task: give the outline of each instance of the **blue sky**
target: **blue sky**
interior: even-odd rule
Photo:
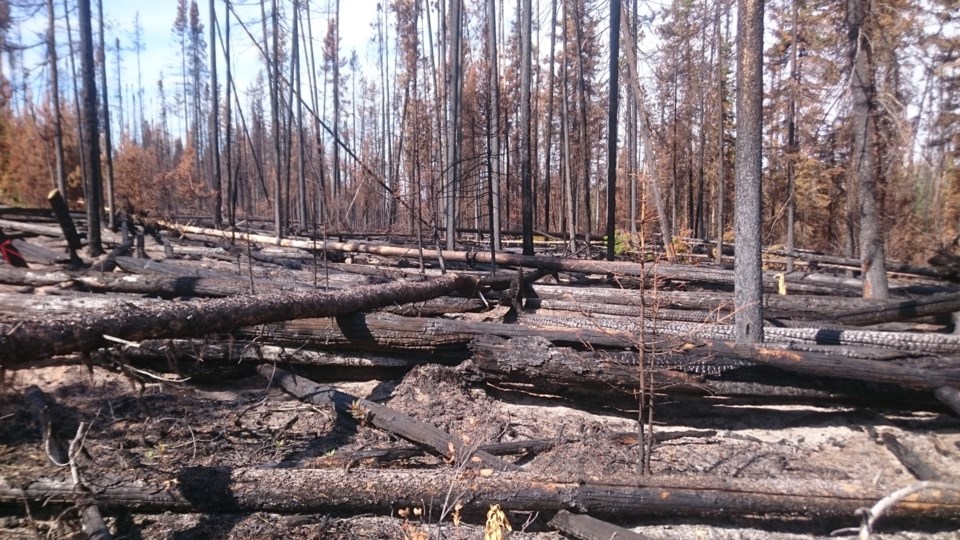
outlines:
[[[156,95],[157,83],[162,73],[168,93],[174,90],[180,62],[172,36],[172,28],[176,14],[176,0],[103,0],[106,26],[106,41],[108,49],[112,49],[117,37],[123,52],[121,74],[124,87],[124,106],[128,111],[131,105],[129,93],[137,87],[137,60],[133,44],[134,20],[138,13],[143,31],[144,48],[140,58],[147,116],[152,118],[157,108]],[[355,49],[361,64],[371,65],[376,62],[375,51],[368,45],[372,34],[371,23],[376,16],[377,0],[341,1],[341,58],[348,58]],[[258,51],[232,16],[231,41],[234,77],[239,91],[244,92],[262,66]],[[34,46],[24,52],[24,63],[30,71],[31,86],[38,89],[47,84],[44,47]],[[20,40],[25,44],[38,44],[46,30],[46,10],[41,10],[28,19],[21,21],[18,28]],[[314,39],[318,54],[327,28],[328,0],[311,0]],[[256,37],[261,34],[259,0],[233,0],[236,9]],[[59,19],[57,40],[61,58],[61,70],[68,70],[65,26],[63,22],[63,2],[55,0],[55,8]],[[108,85],[115,85],[116,75],[115,53],[108,51]],[[202,24],[209,31],[209,0],[198,0]],[[78,40],[75,1],[71,0],[71,22],[74,40]],[[223,0],[215,0],[218,21],[225,21]],[[97,31],[97,0],[93,0],[94,31]],[[70,93],[68,77],[61,78],[62,91]],[[280,0],[285,10],[290,10],[291,0]],[[222,75],[224,67],[223,57],[219,56],[218,65]],[[115,95],[116,89],[111,87],[111,95]],[[9,70],[4,64],[4,74]]]

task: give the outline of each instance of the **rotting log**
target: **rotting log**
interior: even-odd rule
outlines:
[[[229,298],[170,303],[137,309],[129,309],[68,320],[25,320],[12,324],[0,324],[0,363],[7,367],[59,354],[91,351],[110,344],[105,335],[129,341],[173,337],[187,338],[228,331],[243,327],[311,317],[334,317],[389,305],[420,301],[451,293],[455,290],[472,291],[476,284],[474,279],[454,274],[422,283],[404,283],[359,287],[344,291],[298,292],[273,292]]]
[[[838,517],[855,520],[854,512],[883,498],[887,494],[870,483],[792,479],[646,476],[588,480],[553,478],[530,472],[494,473],[488,477],[473,471],[355,469],[347,472],[342,469],[230,468],[188,467],[173,474],[153,471],[148,479],[112,470],[90,471],[90,488],[95,502],[104,510],[148,512],[247,512],[260,511],[284,514],[339,511],[388,513],[395,508],[445,500],[447,493],[457,494],[456,501],[464,505],[464,512],[484,513],[491,503],[516,511],[548,511],[571,510],[598,515],[659,515],[690,516],[797,515],[812,519]],[[39,474],[31,479],[21,470],[16,481],[0,472],[0,502],[22,509],[23,504],[72,504],[76,498],[72,482],[61,473]],[[908,495],[885,515],[929,520],[960,518],[960,494],[947,490],[925,490]]]
[[[303,377],[296,377],[291,373],[267,364],[262,364],[256,369],[260,375],[303,401],[332,408],[342,415],[351,417],[360,424],[367,423],[418,444],[424,445],[453,463],[473,463],[489,467],[498,471],[515,471],[521,468],[467,443],[463,438],[455,437],[432,425],[380,404],[361,398],[356,397],[328,386],[319,385]]]
[[[487,336],[476,338],[470,348],[475,352],[470,361],[460,367],[468,379],[507,388],[565,395],[573,394],[610,400],[618,394],[625,400],[635,400],[635,393],[641,390],[640,370],[653,370],[654,392],[663,395],[687,394],[724,397],[760,397],[783,401],[866,401],[880,405],[893,403],[910,404],[924,403],[924,393],[904,390],[886,380],[879,382],[870,378],[860,379],[856,370],[850,377],[843,369],[817,369],[809,366],[799,375],[788,369],[786,373],[768,366],[756,365],[753,356],[727,343],[692,344],[676,349],[644,354],[642,367],[637,352],[581,352],[554,346],[540,338],[518,338],[510,340]],[[815,364],[821,355],[806,353],[792,353]],[[883,372],[892,365],[875,361],[871,366]],[[888,378],[872,373],[874,379]]]
[[[927,354],[960,354],[960,335],[911,332],[899,332],[864,330],[812,328],[779,328],[766,325],[764,329],[764,341],[770,343],[808,343],[826,345],[881,347]],[[550,328],[577,328],[651,336],[664,335],[681,336],[691,339],[733,340],[735,336],[732,324],[703,324],[683,322],[660,322],[646,321],[642,324],[627,318],[546,317],[537,315],[522,315],[519,321],[527,325]]]
[[[581,540],[644,540],[650,538],[624,528],[583,514],[573,514],[565,510],[561,510],[549,521],[548,525]]]
[[[732,270],[663,263],[645,264],[621,261],[600,261],[580,259],[569,259],[545,256],[528,256],[497,252],[496,265],[535,268],[551,272],[572,272],[590,274],[628,276],[732,286],[734,274]],[[441,251],[430,249],[419,250],[415,247],[401,247],[358,242],[343,242],[285,239],[270,236],[181,225],[162,221],[159,225],[184,234],[194,234],[236,241],[245,241],[311,250],[325,250],[374,254],[391,257],[417,257],[421,253],[425,259],[459,262],[474,264],[493,264],[493,258],[488,251]],[[806,292],[824,294],[838,294],[842,289],[851,294],[858,289],[862,289],[862,282],[857,279],[810,274],[793,274],[785,276],[792,292]],[[776,290],[776,274],[767,271],[764,275],[764,286],[769,290]]]

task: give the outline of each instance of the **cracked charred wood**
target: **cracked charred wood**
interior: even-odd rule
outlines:
[[[621,261],[599,261],[580,259],[568,259],[546,256],[528,256],[499,252],[496,256],[496,265],[534,268],[550,272],[572,272],[588,274],[631,276],[682,282],[693,282],[732,287],[734,272],[730,270],[673,264],[645,264]],[[403,247],[356,242],[342,242],[284,239],[268,236],[180,225],[161,221],[162,226],[187,234],[194,234],[237,241],[249,241],[311,250],[318,249],[346,252],[367,253],[393,257],[417,257],[420,253],[415,247]],[[840,294],[856,295],[862,290],[862,282],[856,279],[810,274],[791,274],[786,277],[792,291],[835,295]],[[443,251],[424,249],[421,255],[427,259],[476,264],[492,264],[493,259],[490,253],[482,251]],[[776,290],[777,283],[775,273],[768,272],[764,274],[764,286],[769,290]]]
[[[945,315],[960,311],[960,295],[953,293],[943,293],[926,298],[892,303],[870,304],[860,309],[851,310],[835,315],[831,319],[836,322],[843,324],[860,325],[868,325],[907,320],[925,316]]]
[[[470,471],[356,469],[346,472],[341,469],[317,469],[188,467],[174,473],[152,472],[148,479],[111,470],[90,471],[92,497],[102,510],[153,512],[244,512],[261,511],[285,514],[339,511],[388,513],[397,508],[444,500],[448,492],[457,493],[465,515],[482,516],[491,504],[499,504],[514,511],[555,511],[571,509],[596,515],[657,515],[690,516],[797,515],[809,519],[832,517],[851,519],[859,508],[869,507],[888,494],[874,485],[854,482],[793,479],[640,476],[590,480],[551,478],[532,472],[493,473],[489,477]],[[76,500],[72,481],[60,471],[40,472],[32,478],[22,470],[16,479],[0,472],[0,502],[12,505],[71,504]],[[926,490],[911,494],[889,510],[889,516],[924,520],[960,518],[960,494],[949,490]]]
[[[727,314],[733,311],[733,293],[709,290],[692,292],[662,290],[658,291],[614,288],[561,286],[536,284],[526,299],[527,306],[548,309],[566,309],[558,306],[580,304],[584,308],[578,311],[619,315],[637,316],[641,304],[647,308],[647,317],[664,309],[709,311]],[[764,312],[767,317],[781,319],[822,320],[842,313],[882,305],[877,302],[852,297],[764,294]],[[633,309],[622,309],[622,305]],[[896,302],[883,303],[889,305]]]
[[[244,328],[234,333],[238,338],[254,340],[268,340],[279,344],[306,345],[311,347],[369,351],[416,351],[451,352],[464,351],[474,337],[486,335],[495,335],[503,337],[541,336],[559,345],[626,348],[635,347],[639,342],[639,336],[626,332],[573,328],[536,328],[522,325],[463,321],[447,319],[403,317],[384,313],[359,313],[332,319],[303,319],[251,328]],[[678,343],[676,338],[658,337],[665,347]]]
[[[789,401],[866,401],[880,404],[899,403],[906,404],[929,403],[928,393],[904,390],[895,385],[856,380],[839,380],[826,376],[813,376],[786,372],[745,359],[727,344],[689,345],[676,349],[644,354],[643,361],[637,352],[581,352],[554,346],[540,338],[519,338],[508,340],[491,336],[476,338],[470,348],[475,352],[472,359],[460,367],[470,380],[525,391],[547,392],[608,400],[619,394],[623,401],[636,401],[636,392],[641,391],[640,370],[653,370],[654,392],[663,395],[685,394],[726,397],[761,397]]]
[[[498,471],[517,471],[519,467],[467,443],[464,438],[454,436],[432,425],[380,404],[345,393],[328,386],[323,386],[270,365],[262,364],[256,369],[261,376],[303,401],[333,408],[341,415],[352,418],[357,422],[363,424],[367,423],[417,444],[424,445],[443,458],[453,463],[471,463],[480,464]]]
[[[561,510],[549,521],[548,525],[576,538],[583,540],[608,540],[612,539],[625,540],[645,540],[650,538],[621,527],[583,514],[573,514],[565,510]]]
[[[900,442],[898,438],[892,433],[888,432],[880,433],[880,441],[916,479],[923,481],[940,481],[944,476],[929,465],[915,452]]]
[[[91,351],[110,344],[105,335],[130,341],[171,337],[187,338],[229,331],[241,327],[312,317],[334,317],[395,304],[422,301],[459,290],[474,290],[476,283],[474,279],[452,274],[426,282],[369,286],[343,291],[303,292],[273,292],[229,298],[170,303],[150,307],[136,308],[66,320],[27,320],[0,324],[0,363],[8,367],[59,354]]]
[[[794,327],[790,328],[778,328],[767,325],[764,329],[764,341],[770,343],[804,343],[826,345],[879,347],[925,354],[936,354],[953,355],[960,354],[960,335],[940,334],[931,333]],[[547,317],[536,315],[521,315],[520,322],[530,326],[592,329],[598,331],[616,331],[634,334],[681,336],[693,339],[734,340],[734,330],[732,325],[661,321],[645,321],[641,324],[626,318],[604,317],[589,318],[559,317]]]

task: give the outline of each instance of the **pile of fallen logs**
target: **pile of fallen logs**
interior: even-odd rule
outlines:
[[[960,286],[902,264],[891,279],[891,300],[869,301],[859,298],[860,279],[846,275],[843,261],[813,255],[809,261],[838,267],[838,273],[764,272],[766,329],[762,346],[733,343],[732,268],[673,264],[649,260],[613,262],[483,251],[447,251],[419,244],[395,245],[344,238],[278,238],[265,232],[210,229],[160,222],[155,237],[146,239],[132,226],[123,235],[105,234],[115,248],[96,262],[79,259],[80,242],[67,214],[0,212],[0,227],[24,263],[0,263],[0,364],[5,371],[73,362],[122,368],[163,379],[171,371],[184,380],[218,380],[232,373],[255,373],[302,401],[335,411],[338,418],[375,427],[413,444],[395,449],[396,455],[433,454],[448,460],[451,476],[423,470],[238,468],[190,467],[167,477],[145,477],[91,463],[53,439],[43,393],[34,389],[26,394],[51,461],[71,464],[70,472],[44,468],[29,476],[0,474],[0,505],[9,508],[36,505],[77,505],[89,535],[109,536],[99,512],[379,512],[457,494],[465,516],[480,519],[490,504],[551,515],[550,526],[578,538],[640,538],[637,533],[595,518],[624,520],[624,516],[794,516],[846,518],[881,501],[863,525],[866,532],[880,515],[954,523],[960,516],[960,493],[953,479],[915,473],[925,483],[895,494],[858,482],[642,475],[617,478],[542,478],[503,456],[558,444],[550,439],[476,444],[382,404],[314,382],[346,373],[357,378],[395,377],[426,362],[455,366],[463,380],[482,388],[553,395],[584,408],[641,408],[666,398],[898,408],[960,415],[960,335],[954,314],[960,311]],[[923,460],[904,452],[905,468],[923,471]]]

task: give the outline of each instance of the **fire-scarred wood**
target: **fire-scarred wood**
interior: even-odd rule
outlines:
[[[960,335],[913,332],[898,332],[852,329],[838,329],[805,327],[781,328],[765,325],[764,340],[771,343],[805,343],[825,345],[881,347],[918,353],[952,355],[960,354]],[[726,324],[704,324],[670,321],[662,322],[645,321],[642,325],[634,319],[610,317],[582,318],[564,317],[548,317],[536,315],[523,315],[520,320],[527,325],[552,328],[575,328],[622,332],[638,335],[645,332],[649,335],[670,335],[696,339],[733,340],[733,326]]]
[[[474,279],[455,274],[420,283],[405,283],[360,287],[345,291],[313,292],[273,292],[230,298],[173,303],[147,308],[129,309],[68,320],[26,320],[11,324],[0,324],[0,362],[8,366],[54,355],[80,351],[90,351],[107,345],[104,334],[130,341],[168,337],[197,337],[205,334],[228,331],[241,327],[311,317],[333,317],[394,304],[421,301],[450,293],[455,290],[472,290],[476,283]]]
[[[842,517],[853,520],[857,508],[868,507],[887,494],[876,486],[856,482],[791,479],[644,476],[586,480],[543,477],[535,472],[501,472],[486,476],[478,471],[394,470],[370,469],[317,469],[190,467],[168,475],[154,471],[148,479],[113,470],[90,470],[90,487],[94,500],[104,511],[171,512],[236,512],[261,511],[287,514],[339,511],[388,513],[395,508],[443,500],[448,492],[459,494],[458,501],[465,505],[464,513],[484,513],[490,504],[498,504],[515,511],[559,511],[567,508],[596,515],[682,515],[691,516],[800,515],[806,518]],[[0,474],[0,504],[71,504],[75,499],[72,482],[60,471],[39,472],[32,480],[15,480]],[[885,514],[891,517],[934,518],[960,518],[960,494],[947,490],[928,490],[911,494]]]
[[[499,471],[514,471],[520,468],[485,451],[445,432],[432,425],[380,404],[345,393],[328,386],[319,385],[303,377],[296,377],[291,373],[263,363],[256,369],[260,375],[300,399],[311,403],[332,407],[340,414],[361,423],[368,423],[376,427],[400,436],[412,442],[424,445],[453,463],[475,462]]]
[[[837,359],[815,353],[784,352],[805,363],[800,367],[775,363],[783,372],[756,363],[773,348],[739,347],[723,342],[687,343],[685,347],[644,354],[642,368],[639,353],[622,351],[584,352],[553,346],[542,338],[518,338],[507,340],[493,336],[477,337],[471,345],[474,355],[462,368],[469,379],[506,387],[590,398],[600,396],[605,401],[615,398],[618,391],[623,400],[635,400],[635,392],[640,390],[639,370],[654,370],[655,393],[670,395],[685,394],[726,397],[762,397],[779,400],[847,401],[914,404],[931,402],[924,393],[902,390],[892,382],[917,386],[928,380],[935,381],[940,374],[908,369],[888,363],[874,361],[867,365],[875,371],[865,371],[860,364],[848,370],[842,367],[858,359]]]

